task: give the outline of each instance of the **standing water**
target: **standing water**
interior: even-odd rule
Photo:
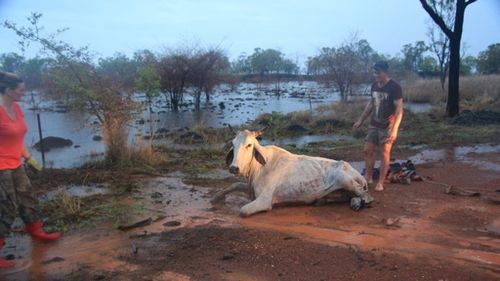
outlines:
[[[182,105],[178,111],[170,110],[164,96],[160,95],[152,106],[152,113],[146,108],[144,95],[137,94],[136,99],[143,104],[145,110],[135,116],[130,128],[130,142],[136,137],[141,138],[157,131],[172,131],[181,128],[197,126],[208,127],[222,127],[227,124],[240,125],[251,121],[263,113],[278,112],[284,114],[295,111],[314,111],[317,106],[335,103],[340,100],[339,94],[333,90],[315,82],[289,82],[281,84],[282,93],[278,96],[271,91],[275,85],[261,85],[242,83],[233,92],[225,85],[218,88],[211,96],[210,102],[202,100],[201,111],[194,110],[193,96],[186,94]],[[105,147],[101,139],[99,126],[95,123],[95,117],[71,112],[53,102],[38,101],[41,97],[27,95],[22,105],[28,127],[25,143],[30,147],[39,141],[37,118],[37,114],[40,114],[43,137],[53,136],[71,140],[74,144],[63,147],[50,149],[45,155],[46,167],[59,168],[68,168],[77,167],[91,160],[100,159],[104,153]],[[40,163],[42,158],[40,152],[32,148],[33,155]],[[40,110],[29,110],[36,104]],[[417,111],[423,109],[417,106]],[[283,141],[288,144],[288,140]]]

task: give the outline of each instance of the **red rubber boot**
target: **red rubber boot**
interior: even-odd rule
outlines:
[[[53,241],[58,239],[63,235],[60,233],[46,233],[42,227],[42,223],[39,220],[32,223],[26,224],[26,230],[32,237],[41,241]]]
[[[1,258],[0,259],[0,268],[11,268],[15,267],[15,264],[5,259]],[[0,237],[0,251],[4,244],[4,238],[2,237]]]

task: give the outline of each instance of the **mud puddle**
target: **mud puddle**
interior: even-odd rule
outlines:
[[[172,177],[157,178],[144,182],[143,187],[125,200],[133,212],[126,223],[132,223],[150,218],[152,223],[125,231],[118,230],[116,225],[109,223],[92,226],[83,231],[68,233],[58,241],[51,243],[33,242],[27,233],[16,233],[6,239],[6,245],[0,255],[14,257],[15,269],[0,271],[0,280],[45,280],[47,276],[51,278],[62,277],[82,267],[89,266],[97,270],[108,270],[133,271],[135,267],[122,261],[118,258],[137,250],[133,242],[134,237],[162,232],[179,227],[192,227],[205,224],[228,225],[234,224],[235,216],[228,217],[214,212],[207,196],[208,189],[199,188],[184,184],[180,178]],[[224,173],[218,171],[215,175]]]
[[[440,149],[424,149],[417,154],[409,158],[413,162],[416,164],[430,163],[435,162],[463,162],[481,169],[500,172],[500,145],[480,144],[482,145],[470,146],[459,146]]]
[[[429,149],[425,146],[411,147],[414,149],[418,149],[420,151],[407,159],[395,159],[394,162],[405,162],[410,159],[415,165],[434,163],[445,163],[460,162],[469,164],[482,170],[500,172],[500,145],[480,144],[482,145],[470,146],[461,146],[438,149]],[[363,161],[348,161],[352,166],[359,171],[363,170],[365,165]],[[374,167],[379,167],[381,161],[377,160]]]
[[[65,195],[65,196],[82,198],[84,197],[88,197],[96,195],[102,195],[109,194],[111,191],[106,185],[102,184],[96,184],[94,185],[74,185],[62,186],[54,190],[48,192],[40,196],[39,199],[42,202],[53,200],[58,196]]]

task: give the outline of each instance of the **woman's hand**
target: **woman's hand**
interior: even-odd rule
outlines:
[[[30,157],[27,160],[26,158],[26,163],[32,168],[39,172],[43,170],[43,168],[34,158]]]

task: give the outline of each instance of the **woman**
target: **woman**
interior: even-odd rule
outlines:
[[[37,162],[32,158],[30,152],[23,143],[27,128],[22,111],[18,103],[25,93],[25,86],[23,80],[13,74],[0,71],[0,217],[0,251],[4,244],[5,236],[9,234],[11,226],[16,216],[16,208],[26,225],[26,230],[32,237],[42,241],[51,241],[59,239],[62,235],[58,233],[49,234],[44,231],[39,216],[37,208],[37,199],[33,193],[31,183],[25,172],[21,159],[23,156],[27,163],[37,169],[41,169]],[[0,268],[8,268],[15,267],[13,263],[0,257]]]

